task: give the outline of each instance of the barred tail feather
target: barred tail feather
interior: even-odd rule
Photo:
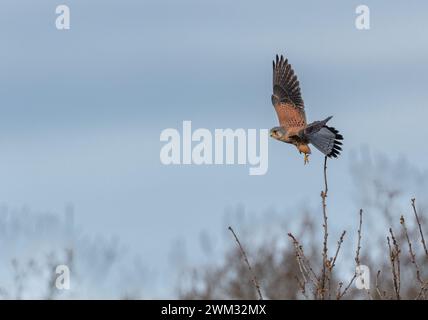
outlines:
[[[309,135],[308,134],[309,142],[311,143],[320,151],[327,156],[331,158],[332,157],[337,158],[337,157],[342,149],[340,146],[342,145],[343,136],[333,127],[323,126],[320,130]]]

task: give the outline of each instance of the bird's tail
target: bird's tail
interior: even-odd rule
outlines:
[[[325,120],[314,123],[312,129],[310,124],[308,127],[308,131],[310,131],[306,133],[309,142],[313,144],[317,149],[327,156],[336,158],[340,154],[343,137],[335,128],[326,126],[326,122],[331,119],[330,117]]]

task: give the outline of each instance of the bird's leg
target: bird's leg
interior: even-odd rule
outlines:
[[[304,164],[305,166],[308,162],[309,164],[309,155],[306,153],[304,153]]]

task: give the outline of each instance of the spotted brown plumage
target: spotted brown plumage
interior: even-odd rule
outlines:
[[[284,60],[283,56],[279,59],[278,54],[276,57],[276,62],[273,60],[273,90],[272,101],[279,119],[280,125],[289,128],[303,128],[306,124],[306,119],[303,100],[301,96],[299,82],[291,66],[288,62],[288,60]]]
[[[306,121],[305,106],[301,95],[300,84],[296,75],[293,69],[286,58],[277,56],[273,63],[273,93],[271,99],[279,120],[279,127],[275,127],[271,129],[270,134],[274,139],[295,145],[300,153],[304,153],[304,163],[306,164],[308,160],[308,156],[311,152],[309,144],[313,145],[328,157],[336,157],[340,154],[343,137],[335,128],[329,127],[325,124],[332,118],[329,117],[323,120],[314,122],[308,125]]]

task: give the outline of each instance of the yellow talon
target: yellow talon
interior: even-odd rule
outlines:
[[[309,164],[309,155],[305,153],[304,156],[304,164],[305,166],[308,162]]]

